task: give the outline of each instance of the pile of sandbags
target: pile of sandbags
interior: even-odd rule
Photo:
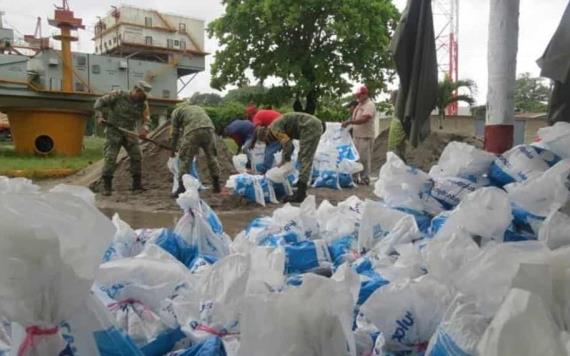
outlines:
[[[363,200],[353,196],[336,205],[324,200],[318,207],[312,195],[299,206],[285,205],[268,216],[257,217],[231,241],[215,213],[198,195],[199,183],[188,175],[184,178],[187,191],[177,200],[185,214],[173,228],[133,230],[116,215],[111,223],[92,207],[89,193],[69,187],[58,187],[59,192],[41,193],[27,181],[0,179],[0,226],[5,233],[0,239],[0,292],[0,352],[16,352],[20,347],[24,355],[51,354],[67,349],[90,354],[211,355],[570,355],[570,219],[565,211],[570,197],[570,157],[565,151],[560,127],[541,130],[541,144],[518,146],[498,157],[461,143],[452,142],[429,173],[416,170],[389,152],[375,187],[375,197]]]

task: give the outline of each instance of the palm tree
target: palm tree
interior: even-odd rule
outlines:
[[[459,80],[453,83],[447,75],[443,81],[438,82],[438,92],[436,100],[436,107],[439,112],[439,128],[443,129],[443,121],[445,118],[445,110],[450,104],[461,101],[465,102],[471,105],[476,101],[472,95],[476,89],[476,83],[472,80]],[[460,88],[465,88],[469,90],[469,94],[462,94],[456,95],[456,94]]]

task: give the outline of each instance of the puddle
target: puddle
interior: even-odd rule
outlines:
[[[114,213],[118,213],[121,219],[128,223],[133,229],[144,228],[152,228],[173,227],[182,214],[180,213],[158,212],[151,212],[136,210],[116,208],[100,208],[99,210],[111,219]]]

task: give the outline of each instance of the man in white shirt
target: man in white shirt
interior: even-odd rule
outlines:
[[[353,129],[353,139],[360,156],[360,162],[363,164],[364,168],[360,175],[360,184],[369,185],[371,181],[369,177],[371,169],[371,163],[375,134],[374,120],[376,119],[376,107],[369,97],[369,92],[367,86],[361,86],[355,94],[358,104],[353,113],[351,119],[342,123],[343,128],[352,125]]]

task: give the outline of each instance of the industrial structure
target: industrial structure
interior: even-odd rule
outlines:
[[[447,76],[450,81],[454,82],[458,80],[459,56],[458,44],[459,36],[459,0],[432,0],[436,41],[437,56],[440,78]],[[447,115],[453,116],[458,114],[458,103],[456,102],[449,105],[447,109]]]
[[[95,54],[71,52],[71,43],[78,39],[72,33],[85,27],[81,19],[75,17],[66,0],[62,0],[62,7],[56,7],[54,17],[48,21],[51,26],[57,27],[61,32],[52,39],[61,42],[61,50],[50,48],[49,39],[41,37],[41,21],[37,27],[34,35],[26,36],[24,45],[15,41],[13,31],[0,26],[0,111],[8,114],[16,151],[22,153],[49,153],[73,155],[81,152],[86,120],[90,116],[94,99],[112,90],[130,90],[138,80],[147,80],[153,87],[149,97],[151,114],[165,117],[167,108],[177,102],[177,93],[193,79],[182,80],[205,69],[204,35],[204,21],[126,6],[115,8],[97,22],[94,40]]]

